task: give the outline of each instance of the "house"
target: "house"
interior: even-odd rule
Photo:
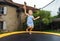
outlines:
[[[22,30],[22,24],[24,21],[26,16],[24,14],[23,6],[24,5],[15,3],[11,0],[0,0],[0,30],[9,31],[14,31],[18,29]],[[31,9],[32,10],[34,11],[37,10],[37,9],[33,7],[27,6],[27,10]]]
[[[56,30],[60,29],[60,18],[56,18],[54,19],[53,20],[51,24],[50,23],[51,29]]]

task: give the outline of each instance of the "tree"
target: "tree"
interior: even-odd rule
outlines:
[[[57,18],[60,18],[60,7],[58,13]]]
[[[35,18],[36,16],[40,16],[41,17],[40,20],[43,21],[44,24],[50,24],[48,23],[52,22],[52,18],[50,12],[50,11],[39,10],[35,13],[34,14]],[[39,21],[39,20],[38,19],[38,21]]]
[[[37,10],[33,15],[34,15],[34,17],[40,16],[40,19],[34,21],[35,27],[33,27],[37,30],[44,30],[48,28],[47,26],[52,22],[52,18],[50,12],[50,11],[41,10]]]

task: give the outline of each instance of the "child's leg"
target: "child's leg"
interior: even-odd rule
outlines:
[[[27,27],[26,31],[29,32],[27,31],[31,28],[29,27]]]
[[[33,28],[32,26],[29,31],[29,34],[33,34],[31,32]]]

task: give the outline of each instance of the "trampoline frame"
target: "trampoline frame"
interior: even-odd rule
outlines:
[[[1,38],[12,35],[17,34],[22,34],[20,33],[24,34],[22,33],[28,33],[25,31],[15,31],[17,32],[12,32],[1,34],[0,33],[0,38]],[[58,36],[60,36],[60,34],[58,33],[48,32],[36,31],[32,31],[32,35],[34,33],[42,34],[40,33],[44,34],[48,34]]]

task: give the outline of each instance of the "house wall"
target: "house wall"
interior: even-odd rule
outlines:
[[[23,24],[26,20],[26,15],[23,13],[21,13],[21,21]]]
[[[0,21],[2,21],[6,22],[5,30],[8,31],[12,31],[17,30],[18,26],[18,21],[16,9],[15,7],[8,6],[4,6],[7,7],[7,13],[6,14],[1,16],[0,19]]]
[[[22,11],[19,15],[18,21],[19,23],[19,28],[17,29],[22,30],[24,29],[23,24],[26,20],[26,16]]]

